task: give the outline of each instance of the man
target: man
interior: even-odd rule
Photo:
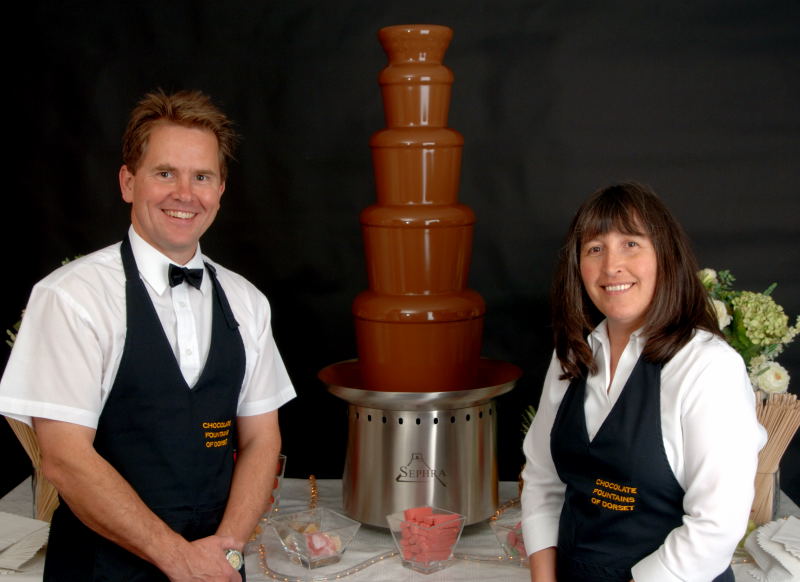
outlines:
[[[132,205],[129,235],[120,243],[81,258],[55,271],[34,287],[17,340],[0,385],[0,412],[34,425],[41,449],[43,471],[58,489],[62,502],[53,517],[44,580],[241,580],[227,558],[241,550],[267,505],[280,446],[277,409],[296,395],[272,337],[269,304],[250,282],[201,256],[199,240],[217,214],[235,139],[229,119],[200,92],[179,92],[168,96],[160,91],[146,95],[132,112],[123,140],[123,163],[118,176],[123,199]]]

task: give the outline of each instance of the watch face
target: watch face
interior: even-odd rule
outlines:
[[[239,551],[234,549],[230,549],[226,551],[226,557],[231,566],[238,571],[242,567],[244,560],[242,553]]]

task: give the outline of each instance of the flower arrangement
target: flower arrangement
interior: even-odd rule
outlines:
[[[745,361],[753,388],[768,394],[787,392],[790,378],[786,369],[774,360],[800,331],[800,315],[793,326],[789,326],[789,319],[782,307],[775,302],[771,295],[777,284],[773,283],[761,293],[733,290],[735,278],[728,270],[717,271],[707,268],[699,271],[698,276],[708,291],[716,312],[719,326],[728,342],[742,357]]]
[[[533,405],[529,405],[522,411],[522,421],[521,430],[523,438],[524,438],[530,428],[531,425],[536,413],[536,409]]]
[[[781,459],[800,424],[800,402],[795,395],[787,393],[790,378],[786,369],[774,360],[800,331],[800,316],[791,327],[788,316],[770,295],[778,284],[773,283],[761,293],[733,290],[734,276],[727,270],[717,271],[707,268],[697,273],[712,301],[720,329],[728,342],[742,357],[746,365],[753,389],[761,396],[756,399],[756,417],[767,433],[767,442],[759,453],[754,499],[751,511],[752,527],[775,519],[776,476]]]
[[[12,329],[6,329],[6,333],[9,339],[5,339],[8,346],[13,348],[14,343],[16,340],[16,335],[19,331],[21,324],[21,318],[13,327],[12,325]]]

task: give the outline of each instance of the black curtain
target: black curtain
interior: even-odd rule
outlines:
[[[449,24],[456,33],[444,61],[456,74],[449,124],[466,137],[459,199],[477,214],[470,285],[487,300],[484,355],[519,364],[525,372],[514,391],[498,400],[500,477],[515,480],[522,463],[520,409],[537,401],[551,349],[547,297],[555,255],[570,219],[583,198],[600,186],[631,178],[648,184],[661,194],[692,237],[702,266],[733,270],[741,287],[759,291],[778,280],[775,297],[793,317],[800,312],[799,190],[800,172],[800,4],[793,0],[750,2],[736,0],[665,4],[628,1],[588,2],[512,0],[381,3],[370,0],[262,2],[232,0],[116,3],[62,1],[25,3],[6,23],[21,38],[7,49],[7,144],[14,160],[6,172],[5,212],[0,215],[6,252],[1,317],[8,327],[17,320],[32,285],[66,258],[119,241],[129,223],[129,211],[119,196],[120,137],[130,108],[149,89],[199,88],[211,94],[237,123],[243,138],[216,223],[203,239],[204,253],[253,281],[272,301],[275,335],[300,396],[280,412],[289,477],[340,477],[346,436],[345,403],[328,394],[315,373],[325,365],[356,356],[350,304],[367,285],[358,213],[375,200],[368,137],[384,126],[377,76],[386,61],[375,34],[381,26],[411,23]],[[782,469],[783,486],[800,494],[800,444],[797,440]],[[791,389],[800,390],[800,341],[780,359],[794,377]]]

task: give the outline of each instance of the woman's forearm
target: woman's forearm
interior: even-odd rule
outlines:
[[[556,547],[549,547],[533,553],[529,558],[531,577],[531,582],[556,582]]]

